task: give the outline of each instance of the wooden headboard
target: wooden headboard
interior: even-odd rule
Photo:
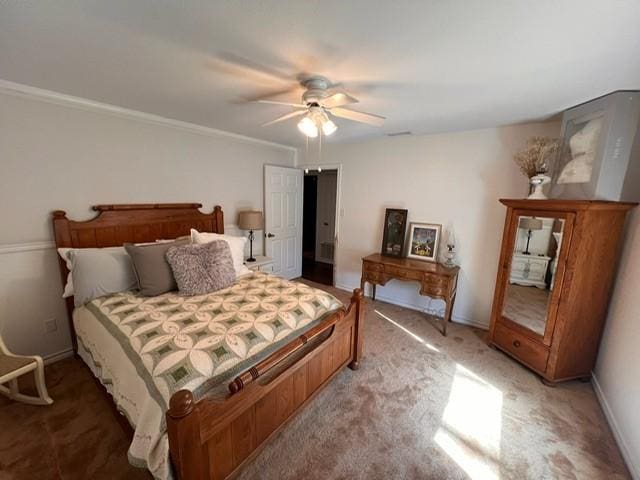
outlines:
[[[171,239],[190,234],[190,229],[194,228],[202,232],[224,233],[224,218],[221,206],[215,206],[211,214],[200,213],[201,203],[177,203],[175,204],[132,204],[98,205],[92,207],[98,214],[94,219],[79,222],[67,219],[65,211],[57,210],[53,212],[53,225],[56,248],[81,248],[121,246],[126,243],[152,242],[161,239]],[[73,298],[67,298],[67,308],[74,350],[77,351],[76,338],[72,320]],[[62,281],[64,286],[68,273],[66,263],[58,256]]]

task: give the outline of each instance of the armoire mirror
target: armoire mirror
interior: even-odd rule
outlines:
[[[526,328],[539,335],[544,336],[548,316],[549,304],[556,274],[565,221],[561,218],[527,216],[519,215],[517,221],[514,248],[511,260],[509,279],[506,286],[502,315],[508,319]]]

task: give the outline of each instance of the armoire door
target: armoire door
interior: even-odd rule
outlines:
[[[518,209],[510,210],[507,228],[508,233],[502,251],[502,272],[500,285],[499,322],[512,330],[548,347],[552,341],[557,311],[560,300],[575,218],[575,213]]]

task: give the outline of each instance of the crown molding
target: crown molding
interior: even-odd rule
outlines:
[[[259,139],[196,124],[173,119],[87,99],[0,79],[0,93],[43,101],[54,104],[72,107],[92,112],[105,113],[119,117],[133,119],[151,124],[169,127],[180,130],[207,136],[228,137],[243,142],[256,144],[283,149],[294,152],[294,164],[297,159],[297,148],[291,146]]]

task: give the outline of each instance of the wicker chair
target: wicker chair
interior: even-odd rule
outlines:
[[[42,358],[38,356],[21,356],[12,354],[7,348],[0,336],[0,392],[10,398],[22,402],[35,405],[51,405],[53,401],[48,394],[45,382],[44,373],[44,367]],[[34,370],[36,387],[39,395],[38,397],[21,394],[18,389],[18,377]],[[9,387],[4,386],[8,381]]]

